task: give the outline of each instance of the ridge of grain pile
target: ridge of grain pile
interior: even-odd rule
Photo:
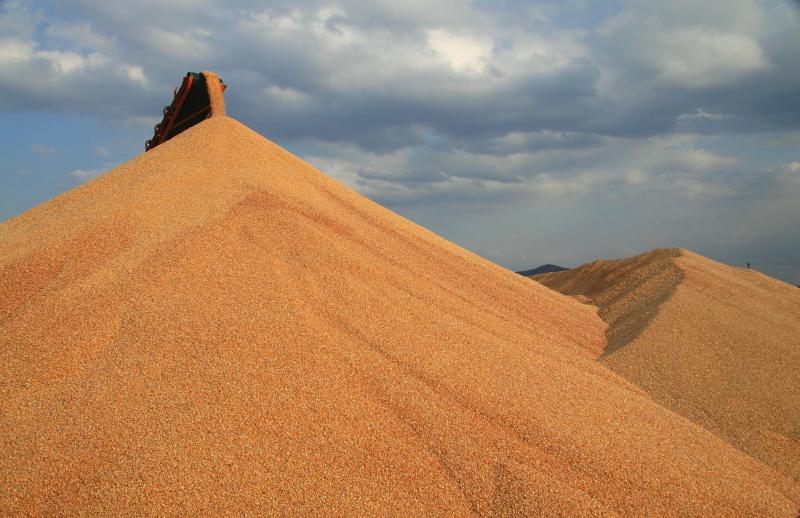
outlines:
[[[800,482],[800,289],[751,270],[728,266],[684,249],[660,249],[627,259],[596,261],[569,271],[537,276],[536,280],[562,293],[585,297],[600,308],[600,314],[609,324],[609,345],[601,360],[604,365],[638,385],[665,406],[701,425],[740,449]]]
[[[467,516],[472,515],[792,515],[799,497],[788,479],[656,403],[637,388],[595,362],[589,352],[603,346],[606,326],[592,309],[469,253],[353,192],[232,119],[217,115],[104,175],[0,225],[0,508],[7,514],[219,514]]]

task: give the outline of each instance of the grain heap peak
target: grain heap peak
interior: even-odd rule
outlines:
[[[188,72],[184,77],[181,85],[174,90],[172,102],[163,108],[163,120],[154,127],[154,136],[144,145],[147,151],[170,139],[204,120],[212,117],[225,116],[224,92],[228,86],[212,71],[204,71],[200,73]]]

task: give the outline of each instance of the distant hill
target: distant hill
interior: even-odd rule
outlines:
[[[524,276],[529,276],[550,273],[561,272],[569,269],[556,265],[550,264],[546,264],[533,269],[516,272],[517,273]]]

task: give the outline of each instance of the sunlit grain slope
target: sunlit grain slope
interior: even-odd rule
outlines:
[[[479,258],[354,193],[230,118],[214,117],[86,185],[0,225],[0,508],[7,514],[129,514],[212,515],[220,513],[365,516],[594,514],[793,515],[798,505],[790,481],[662,406],[593,360],[590,352],[603,345],[605,326],[593,309]]]
[[[713,432],[744,451],[800,481],[800,289],[753,271],[728,266],[683,249],[662,249],[627,259],[593,262],[570,271],[538,276],[537,280],[565,294],[585,296],[600,308],[600,314],[610,324],[608,349],[602,358],[604,364],[650,393],[656,400]]]

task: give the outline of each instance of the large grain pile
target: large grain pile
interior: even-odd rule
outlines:
[[[6,514],[160,514],[405,515],[716,515],[791,516],[799,506],[796,489],[788,479],[651,400],[646,394],[593,360],[590,352],[604,343],[605,326],[594,310],[479,258],[354,193],[233,120],[218,115],[99,178],[0,225],[0,506]]]
[[[708,429],[744,451],[800,482],[800,289],[753,271],[727,266],[683,249],[662,249],[626,259],[594,262],[573,270],[539,276],[537,280],[565,294],[586,297],[600,308],[600,314],[609,324],[609,347],[601,361],[611,369],[637,384],[664,405]]]

